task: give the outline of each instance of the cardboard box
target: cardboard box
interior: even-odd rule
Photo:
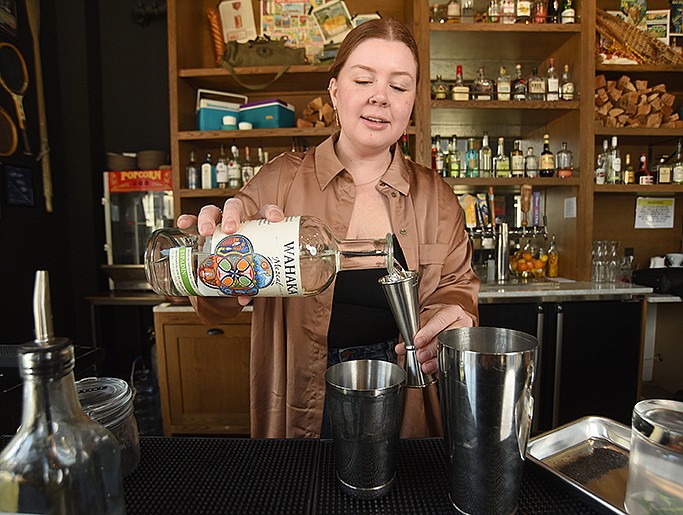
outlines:
[[[257,102],[243,104],[239,108],[239,122],[251,122],[254,128],[287,128],[295,126],[295,108],[290,104],[284,101],[277,99],[270,99]]]
[[[204,89],[197,89],[196,114],[196,122],[197,130],[203,131],[216,130],[221,130],[223,116],[228,115],[239,116],[240,105],[248,100],[247,96],[224,92]],[[238,102],[232,102],[225,100],[228,98],[238,100]]]

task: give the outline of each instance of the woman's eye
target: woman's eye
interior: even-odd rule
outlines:
[[[365,80],[355,80],[356,84],[362,85],[366,85],[371,83],[371,81]]]
[[[393,85],[392,88],[397,91],[402,92],[408,91],[407,90],[407,88],[400,85]]]

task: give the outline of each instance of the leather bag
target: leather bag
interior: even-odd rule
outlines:
[[[259,90],[264,89],[283,75],[291,65],[306,64],[305,48],[292,48],[285,46],[286,39],[272,40],[267,37],[258,37],[245,43],[239,43],[235,41],[228,42],[220,65],[226,69],[241,86],[251,90]],[[273,78],[262,84],[246,84],[241,81],[233,68],[241,67],[279,66],[280,68]]]

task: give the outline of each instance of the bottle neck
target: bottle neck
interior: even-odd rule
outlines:
[[[391,271],[394,265],[393,238],[391,234],[387,234],[387,237],[383,239],[361,239],[337,240],[337,271],[348,270],[375,269],[384,268]]]

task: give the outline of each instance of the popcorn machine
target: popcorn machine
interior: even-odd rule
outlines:
[[[174,226],[173,211],[172,172],[169,168],[158,170],[143,170],[109,171],[104,172],[104,195],[102,202],[104,208],[107,264],[102,266],[109,277],[109,290],[146,290],[150,289],[145,279],[144,270],[144,253],[147,241],[153,231],[161,228]]]

